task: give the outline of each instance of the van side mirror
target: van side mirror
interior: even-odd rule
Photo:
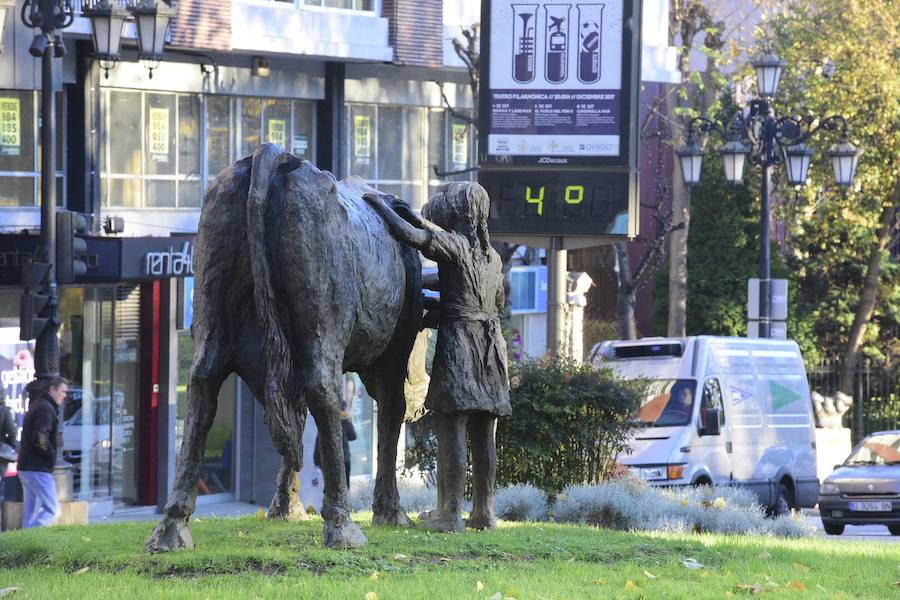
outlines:
[[[707,436],[716,436],[721,434],[721,411],[717,408],[708,408],[703,410],[703,415],[706,426],[700,430],[700,435]]]

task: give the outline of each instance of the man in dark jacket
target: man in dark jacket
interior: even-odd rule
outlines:
[[[58,516],[60,512],[57,489],[51,472],[56,461],[56,448],[58,425],[58,408],[65,399],[68,391],[68,381],[60,376],[50,376],[30,383],[27,388],[30,400],[29,408],[24,420],[18,466],[19,478],[22,484],[24,493],[23,526],[27,528],[50,525]]]
[[[345,476],[348,490],[350,486],[350,471],[351,459],[349,442],[357,440],[357,435],[350,416],[347,403],[342,400],[341,411],[342,441],[344,458],[345,472]],[[315,467],[321,468],[319,444],[319,438],[317,433],[315,444],[313,458]],[[314,485],[318,482],[314,478]]]

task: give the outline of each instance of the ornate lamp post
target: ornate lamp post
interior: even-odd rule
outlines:
[[[29,51],[31,55],[42,60],[40,119],[41,139],[41,181],[40,185],[41,225],[40,244],[37,259],[23,266],[23,281],[27,289],[22,298],[20,322],[24,323],[23,335],[36,335],[35,360],[36,379],[45,379],[59,374],[59,303],[57,291],[56,254],[57,241],[56,222],[56,115],[54,97],[55,89],[53,59],[63,57],[66,51],[60,31],[73,24],[75,13],[72,0],[25,0],[21,10],[22,21],[27,27],[41,30],[35,36]],[[126,14],[116,0],[85,0],[83,13],[90,18],[96,55],[106,72],[118,60],[121,36]],[[149,35],[151,47],[147,51],[143,46],[145,37],[138,32],[142,51],[160,60],[168,21],[174,13],[171,0],[165,0],[166,9],[156,10],[156,0],[129,0],[135,8],[137,19],[145,12],[152,12],[155,18],[165,19],[161,35]],[[60,429],[54,473],[60,500],[67,500],[71,493],[71,477],[69,465],[61,459],[62,433]],[[157,33],[161,30],[158,22],[154,21]],[[42,312],[46,317],[32,318]]]
[[[769,234],[771,179],[773,166],[784,163],[788,183],[793,186],[806,186],[807,175],[813,151],[804,143],[819,131],[840,132],[841,141],[825,154],[832,159],[836,184],[847,187],[853,184],[859,151],[849,140],[848,122],[843,116],[833,115],[819,121],[816,117],[778,117],[772,104],[785,63],[772,53],[768,52],[752,63],[757,73],[757,85],[760,98],[750,101],[749,112],[735,115],[728,123],[722,123],[703,117],[696,117],[689,123],[686,144],[676,150],[685,184],[693,186],[699,183],[702,160],[705,152],[698,142],[713,133],[726,142],[719,151],[723,161],[726,180],[731,184],[742,184],[744,163],[748,160],[762,170],[760,277],[760,337],[770,337],[771,297],[770,241]]]

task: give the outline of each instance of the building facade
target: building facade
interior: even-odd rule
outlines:
[[[193,347],[190,332],[192,276],[190,253],[207,184],[225,167],[268,140],[341,176],[357,175],[382,190],[402,196],[418,208],[438,187],[475,163],[475,132],[449,109],[465,114],[473,109],[468,74],[450,44],[460,29],[480,21],[480,3],[473,0],[180,0],[170,31],[165,60],[150,71],[136,60],[134,25],[126,26],[121,60],[108,72],[92,56],[89,22],[79,15],[63,35],[69,53],[55,62],[57,89],[57,184],[59,205],[91,216],[94,236],[89,243],[89,273],[76,284],[61,288],[61,368],[74,389],[64,409],[64,457],[73,467],[76,498],[90,501],[93,516],[139,507],[157,508],[163,505],[173,482],[175,458],[183,429],[187,378]],[[18,341],[19,264],[35,246],[39,227],[39,130],[40,62],[27,53],[34,34],[18,20],[21,0],[3,23],[5,49],[0,55],[0,371],[6,395],[20,419],[26,407],[21,390],[28,379],[33,342]],[[234,376],[222,387],[217,415],[207,441],[199,501],[236,499],[264,504],[270,500],[279,463],[262,418],[262,407]],[[375,406],[356,377],[348,374],[344,391],[360,436],[351,446],[353,476],[372,476],[376,463]],[[664,0],[652,0],[645,29],[644,73],[658,81],[671,76],[674,54],[657,32],[665,29]],[[114,236],[102,233],[105,217],[122,217],[125,231]],[[304,439],[310,462],[315,432],[312,426]],[[303,484],[312,487],[313,468],[306,466]]]

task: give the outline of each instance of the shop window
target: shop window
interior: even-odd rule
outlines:
[[[298,0],[303,4],[307,6],[315,6],[329,8],[370,12],[374,12],[374,0]],[[290,0],[275,0],[278,1],[292,1]]]
[[[472,173],[438,177],[433,170],[434,165],[442,172],[471,168],[474,136],[462,120],[451,119],[445,110],[374,105],[350,104],[348,108],[348,162],[350,174],[359,176],[383,192],[400,195],[418,208],[448,180],[472,180]],[[419,148],[426,148],[427,152],[423,155]]]
[[[207,101],[207,156],[209,177],[214,177],[232,163],[232,135],[231,98],[223,96],[208,96]]]
[[[39,96],[37,92],[30,91],[0,90],[0,206],[35,206],[39,198],[40,161]],[[65,106],[61,92],[56,97],[56,149],[57,203],[65,206],[64,172],[65,168]],[[9,224],[20,228],[22,224]]]
[[[200,145],[201,98],[196,95],[105,90],[103,94],[103,111],[107,126],[101,150],[103,154],[101,180],[103,202],[104,206],[139,207],[196,207],[200,205],[201,162]]]
[[[215,419],[207,435],[206,443],[198,485],[198,495],[233,492],[234,455],[234,434],[237,378],[233,373],[226,380],[220,389]],[[187,404],[187,390],[194,347],[193,341],[189,331],[180,331],[178,335],[178,362],[177,413],[175,425],[175,447],[180,450],[184,434],[185,415]]]
[[[344,376],[344,404],[341,408],[346,410],[354,426],[357,438],[349,443],[350,453],[350,472],[351,476],[365,475],[370,476],[374,475],[374,464],[373,441],[375,433],[375,413],[373,400],[368,394],[358,375],[354,373],[349,373]]]

